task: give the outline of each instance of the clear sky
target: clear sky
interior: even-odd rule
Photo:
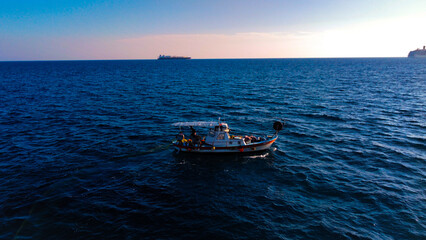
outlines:
[[[84,59],[152,59],[161,54],[190,56],[194,58],[290,58],[313,57],[405,57],[409,51],[426,45],[426,0],[300,0],[296,1],[282,0],[216,0],[212,1],[196,0],[159,0],[155,1],[117,0],[0,0],[0,60],[61,60]]]

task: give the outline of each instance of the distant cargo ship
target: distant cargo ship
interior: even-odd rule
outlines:
[[[424,49],[419,49],[412,51],[409,52],[408,57],[419,58],[426,58],[426,50],[424,45],[423,48]]]
[[[163,55],[159,55],[158,59],[156,60],[186,60],[191,59],[191,57],[183,56],[175,56]]]

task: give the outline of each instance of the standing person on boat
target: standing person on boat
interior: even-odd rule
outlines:
[[[179,143],[182,143],[183,139],[185,139],[185,137],[182,131],[180,131],[179,134],[176,135],[176,138]]]
[[[197,133],[195,129],[191,126],[190,125],[191,132],[192,132],[190,136],[190,138],[193,144],[197,146],[201,146],[201,136],[197,135]]]
[[[201,136],[197,135],[196,131],[195,133],[194,131],[192,135],[191,133],[191,139],[193,143],[197,146],[201,146]]]
[[[192,138],[195,134],[196,136],[196,130],[191,126],[190,125],[191,133],[190,137]]]

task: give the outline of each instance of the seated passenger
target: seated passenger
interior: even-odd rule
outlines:
[[[179,134],[176,135],[176,140],[177,138],[178,143],[182,143],[182,142],[185,138],[185,137],[182,131],[180,131]]]
[[[196,134],[195,142],[194,142],[197,146],[201,146],[202,139],[201,136],[197,135]]]

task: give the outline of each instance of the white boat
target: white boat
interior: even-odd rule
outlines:
[[[231,135],[228,123],[218,121],[220,122],[178,122],[171,125],[181,128],[182,127],[190,127],[193,132],[190,138],[187,139],[183,136],[182,131],[178,134],[176,139],[173,143],[174,148],[179,152],[204,153],[250,153],[268,150],[278,137],[278,132],[283,129],[283,124],[278,121],[274,123],[275,134],[262,137],[252,136],[254,135],[246,136]],[[194,135],[195,129],[192,127],[205,127],[210,128],[207,136],[201,137]]]

